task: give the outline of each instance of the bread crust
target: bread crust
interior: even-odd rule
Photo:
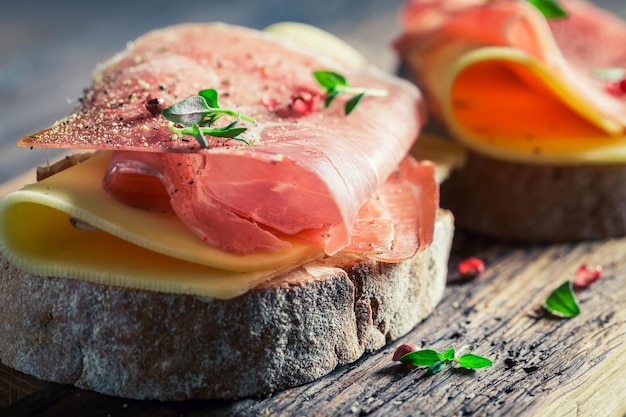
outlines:
[[[133,290],[76,280],[33,276],[14,267],[4,259],[0,261],[0,362],[17,370],[42,379],[127,398],[168,400],[236,398],[265,394],[312,381],[405,334],[432,311],[443,295],[447,272],[447,263],[453,232],[453,217],[448,211],[439,211],[434,243],[408,261],[392,264],[374,262],[353,254],[342,254],[309,264],[231,300],[221,300],[198,296]]]
[[[502,239],[529,242],[562,242],[614,238],[626,235],[626,164],[602,165],[537,165],[497,160],[468,150],[464,166],[453,172],[441,186],[441,206],[454,212],[457,227]]]

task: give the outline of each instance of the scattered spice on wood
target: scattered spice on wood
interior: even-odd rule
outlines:
[[[401,344],[395,351],[393,355],[393,361],[399,361],[401,357],[411,352],[415,351],[419,349],[419,346],[418,346],[414,344]]]
[[[597,281],[602,275],[603,269],[601,265],[596,265],[592,267],[589,267],[588,264],[584,263],[578,269],[575,274],[575,277],[573,283],[575,293],[587,288]]]
[[[419,346],[412,344],[401,344],[395,351],[393,355],[393,361],[400,361],[400,358],[407,354],[415,351],[419,349]],[[413,364],[407,363],[403,363],[404,367],[408,369],[413,369],[417,367]]]
[[[458,266],[458,271],[461,276],[464,280],[471,280],[479,276],[484,272],[485,268],[484,262],[480,259],[476,257],[468,257],[460,262]]]
[[[524,367],[523,370],[527,373],[532,373],[537,371],[538,369],[539,371],[539,366],[530,366],[528,367]]]
[[[516,366],[517,365],[517,361],[511,358],[508,358],[504,360],[504,364],[506,368],[510,369]]]
[[[527,312],[527,316],[534,319],[539,319],[544,317],[545,315],[545,309],[541,306],[539,306],[532,309]]]

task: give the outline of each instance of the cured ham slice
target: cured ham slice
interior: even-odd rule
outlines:
[[[435,201],[439,201],[438,185],[435,179],[435,164],[428,162],[417,163],[412,157],[407,157],[401,163],[397,172],[391,175],[384,187],[380,189],[379,194],[384,206],[386,207],[394,221],[394,241],[390,251],[381,253],[372,257],[380,261],[389,262],[396,260],[408,258],[414,255],[418,246],[431,244],[435,225],[428,220],[436,216],[437,204],[432,203],[431,196],[435,196]]]
[[[187,24],[152,32],[131,43],[127,49],[99,68],[77,111],[66,119],[21,141],[23,146],[117,149],[104,180],[105,189],[118,200],[146,209],[175,212],[186,225],[209,244],[240,254],[260,249],[275,250],[289,245],[282,237],[291,235],[307,240],[332,254],[348,247],[368,248],[372,253],[393,253],[394,242],[407,241],[395,232],[406,231],[385,207],[372,202],[380,195],[390,194],[381,188],[407,154],[419,132],[424,117],[420,92],[409,83],[372,69],[357,72],[330,59],[305,52],[295,45],[253,30],[221,24]],[[232,108],[257,120],[243,135],[250,147],[239,141],[207,136],[209,147],[201,150],[193,137],[176,137],[158,111],[208,87],[219,91],[221,108]],[[312,71],[325,68],[345,75],[351,85],[387,90],[387,97],[365,97],[349,117],[343,114],[343,106],[349,97],[339,96],[330,108],[298,106],[293,97],[322,97],[324,92],[315,81]],[[420,196],[420,225],[411,220],[414,248],[430,243],[433,228],[437,196],[431,191],[432,180],[410,172],[423,170],[418,165],[401,171],[413,187],[429,189]],[[370,221],[381,233],[364,233],[361,226]],[[415,198],[406,198],[406,204],[416,204]],[[368,244],[357,241],[367,235]],[[416,211],[407,206],[406,213]]]
[[[425,91],[434,114],[441,120],[456,138],[475,151],[502,159],[545,163],[626,162],[625,134],[626,120],[626,96],[623,91],[611,91],[610,84],[623,79],[626,61],[626,23],[583,0],[565,0],[561,2],[569,14],[567,18],[547,20],[527,1],[414,0],[408,2],[402,11],[403,34],[394,44]],[[620,75],[616,81],[598,78],[598,70],[607,68]]]

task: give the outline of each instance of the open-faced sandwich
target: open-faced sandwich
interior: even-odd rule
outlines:
[[[441,188],[441,205],[455,213],[456,226],[499,237],[527,241],[560,241],[603,238],[626,235],[626,98],[626,24],[615,16],[583,0],[564,0],[560,2],[457,0],[412,0],[401,11],[403,33],[395,45],[407,69],[425,93],[440,135],[453,139],[464,151],[458,167]]]
[[[65,148],[93,154],[78,158],[69,169],[42,169],[42,180],[4,197],[0,204],[0,362],[36,377],[118,396],[144,399],[235,398],[265,393],[309,382],[407,333],[435,307],[443,293],[453,226],[451,213],[438,209],[438,186],[433,163],[419,162],[408,155],[425,118],[421,94],[413,84],[367,66],[356,52],[332,36],[314,28],[293,24],[277,25],[264,32],[219,23],[179,25],[147,33],[98,68],[75,113],[44,130],[20,140],[20,146]]]

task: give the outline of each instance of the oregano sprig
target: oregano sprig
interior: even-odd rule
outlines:
[[[345,115],[349,115],[358,105],[364,96],[369,96],[384,97],[389,93],[385,90],[350,86],[344,76],[333,71],[317,70],[313,74],[318,83],[326,90],[326,97],[324,103],[327,109],[339,94],[353,94],[352,98],[345,103],[344,110]]]
[[[469,369],[476,369],[491,366],[493,362],[487,358],[472,354],[467,354],[457,357],[454,347],[441,353],[435,350],[429,349],[417,350],[406,354],[399,358],[400,362],[418,367],[429,367],[428,372],[434,374],[441,372],[447,364],[453,361],[457,362],[459,366]]]
[[[254,119],[234,110],[221,108],[219,104],[219,93],[214,89],[206,89],[200,91],[198,95],[192,96],[162,110],[161,114],[169,121],[168,127],[173,132],[183,136],[187,135],[195,138],[203,149],[209,146],[205,135],[217,137],[234,139],[250,145],[248,141],[239,136],[248,129],[238,126],[241,119],[251,123],[257,123]],[[214,126],[215,121],[224,116],[236,117],[236,120],[226,126]]]

